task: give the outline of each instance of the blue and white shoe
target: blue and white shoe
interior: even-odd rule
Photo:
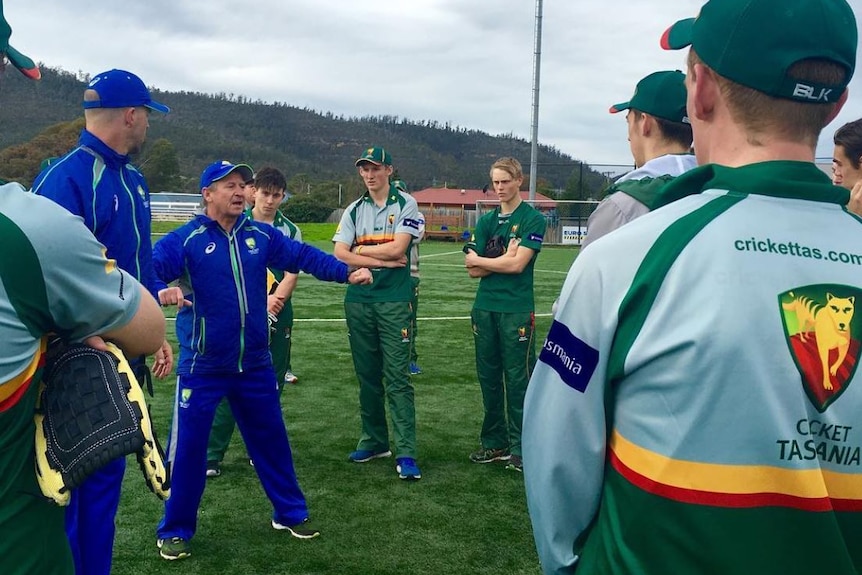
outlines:
[[[415,362],[411,362],[409,365],[409,371],[411,375],[417,375],[422,373],[421,369]]]
[[[413,481],[421,479],[421,471],[413,458],[406,457],[402,457],[397,459],[397,464],[396,469],[399,474],[399,478],[403,480]]]
[[[392,455],[391,451],[387,449],[388,450],[355,450],[348,455],[349,460],[356,463],[362,463],[370,461],[374,459],[390,457]]]

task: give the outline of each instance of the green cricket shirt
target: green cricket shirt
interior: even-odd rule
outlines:
[[[418,206],[415,199],[391,187],[385,206],[378,207],[368,192],[349,205],[345,211],[333,238],[333,242],[342,242],[352,247],[360,245],[377,245],[393,241],[397,233],[407,233],[416,238],[420,236],[420,227]],[[348,285],[346,292],[345,301],[366,303],[386,301],[412,301],[412,286],[410,278],[410,245],[404,253],[408,258],[407,266],[400,268],[384,268],[372,269],[373,283],[369,285]]]
[[[502,214],[498,207],[482,216],[477,223],[473,236],[464,249],[474,249],[478,255],[484,256],[487,243],[492,237],[499,236],[506,247],[511,239],[519,238],[521,246],[534,250],[535,253],[521,274],[511,274],[493,273],[480,279],[474,305],[475,309],[498,312],[521,312],[534,310],[534,265],[542,244],[546,228],[546,219],[540,212],[524,201],[510,214]]]

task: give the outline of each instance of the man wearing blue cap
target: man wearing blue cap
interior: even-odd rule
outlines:
[[[856,63],[858,27],[846,0],[708,0],[697,17],[675,23],[662,37],[663,48],[688,48],[687,105],[699,165],[663,187],[661,205],[589,247],[574,262],[561,293],[559,306],[528,389],[524,417],[524,466],[528,505],[539,555],[545,574],[808,574],[852,575],[862,572],[862,431],[862,376],[859,371],[862,324],[855,305],[862,302],[862,222],[844,209],[850,195],[813,164],[819,133],[841,110]]]
[[[3,343],[0,363],[0,535],[0,570],[5,575],[72,575],[75,569],[64,527],[64,510],[42,495],[36,478],[34,412],[39,396],[49,334],[62,333],[70,341],[82,341],[94,347],[104,347],[102,338],[113,341],[128,354],[153,353],[164,337],[164,316],[146,289],[105,257],[103,247],[79,219],[49,200],[27,193],[19,184],[11,183],[0,186],[0,315],[0,339]],[[3,14],[3,4],[0,0],[0,57],[5,56],[31,79],[38,79],[38,68],[25,56],[7,45],[11,30]]]
[[[85,224],[106,248],[108,257],[116,260],[119,267],[137,279],[155,295],[152,265],[151,220],[148,187],[142,175],[131,163],[130,155],[138,153],[146,137],[150,111],[169,112],[168,107],[153,100],[142,80],[130,72],[115,69],[95,75],[83,95],[85,126],[77,147],[45,168],[34,181],[33,192],[51,199],[82,218]],[[88,478],[85,483],[73,492],[67,512],[67,530],[78,574],[109,575],[115,527],[114,520],[119,503],[126,459],[117,459]],[[172,353],[170,345],[165,341],[157,354],[153,372],[161,378],[171,371]],[[145,358],[129,361],[138,374],[146,369]]]
[[[306,501],[296,477],[290,447],[280,407],[278,386],[269,348],[269,328],[267,320],[267,267],[296,274],[301,270],[325,281],[355,284],[371,283],[371,273],[365,268],[354,269],[309,244],[295,241],[265,222],[254,221],[245,213],[244,184],[253,177],[250,166],[222,161],[211,164],[203,171],[200,182],[205,212],[158,241],[153,249],[159,299],[163,305],[191,306],[190,333],[179,336],[180,350],[177,372],[177,389],[168,457],[172,471],[172,491],[156,534],[161,557],[167,560],[183,559],[191,555],[191,540],[196,531],[197,513],[206,482],[206,449],[216,406],[226,396],[264,489],[273,506],[272,527],[304,540],[319,536],[319,531],[310,524]],[[192,293],[166,284],[185,277]]]
[[[582,244],[581,250],[592,242],[649,211],[659,191],[668,181],[696,166],[695,156],[691,154],[692,132],[686,110],[686,89],[684,83],[685,75],[679,71],[661,71],[653,73],[640,80],[630,101],[614,105],[609,109],[610,113],[627,112],[628,138],[636,169],[618,178],[607,191],[605,197],[589,217],[587,235]]]
[[[298,377],[292,373],[291,356],[294,316],[291,297],[298,280],[298,275],[270,268],[267,281],[268,297],[267,304],[270,322],[270,349],[280,392],[285,384],[298,384]],[[246,215],[252,220],[267,223],[295,241],[303,241],[300,229],[278,209],[284,199],[287,184],[284,174],[276,168],[267,166],[255,173],[254,182],[246,183],[245,190],[255,189],[252,208],[246,210]],[[216,410],[207,448],[207,477],[217,477],[221,475],[221,465],[232,438],[235,426],[235,421],[227,401],[222,401]]]

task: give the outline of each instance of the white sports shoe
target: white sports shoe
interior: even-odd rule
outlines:
[[[298,377],[295,375],[290,371],[286,371],[284,378],[284,382],[288,384],[296,384],[298,381]]]

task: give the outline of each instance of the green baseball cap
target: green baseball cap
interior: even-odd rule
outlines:
[[[611,106],[608,112],[615,113],[632,108],[648,114],[674,122],[683,123],[689,123],[686,110],[686,104],[687,92],[684,84],[685,76],[680,70],[674,71],[661,71],[650,74],[637,83],[634,94],[629,101]]]
[[[858,32],[853,11],[845,0],[708,0],[697,17],[678,21],[663,34],[660,43],[664,49],[677,50],[690,45],[704,63],[719,74],[737,83],[775,97],[813,103],[833,103],[837,101],[852,78],[855,66]],[[823,59],[842,65],[847,71],[843,82],[831,85],[789,78],[787,71],[793,64],[806,59]]]
[[[378,165],[384,165],[389,166],[392,164],[391,157],[382,147],[372,147],[366,149],[362,155],[356,160],[355,165],[358,166],[364,162],[369,162]]]
[[[394,187],[400,191],[405,193],[409,193],[408,188],[406,184],[403,180],[397,179],[398,180],[393,180],[391,183],[393,187]]]
[[[0,70],[2,70],[2,59],[3,55],[16,68],[23,74],[31,79],[37,80],[41,79],[41,72],[39,68],[32,59],[22,53],[9,45],[9,41],[12,31],[11,27],[3,14],[3,10],[2,1],[0,1]]]

